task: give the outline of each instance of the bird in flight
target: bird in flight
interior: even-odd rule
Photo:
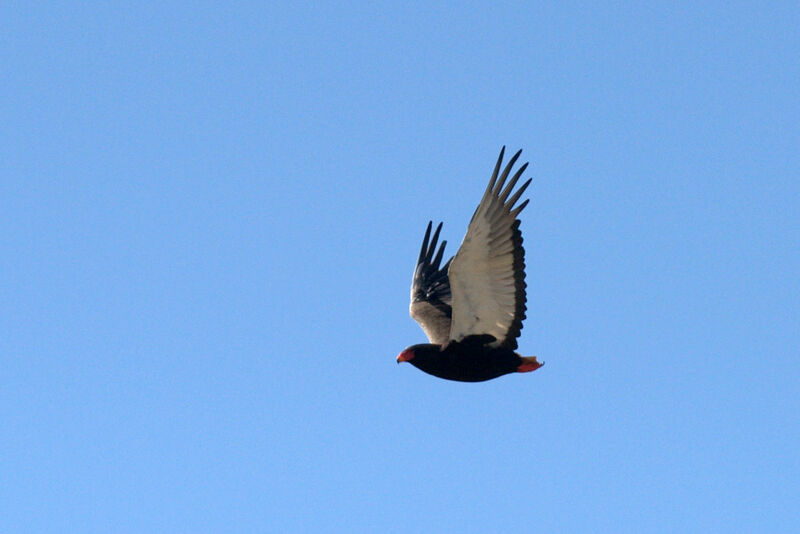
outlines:
[[[428,223],[414,273],[411,289],[410,314],[420,325],[431,343],[411,345],[398,355],[397,362],[408,362],[426,373],[445,379],[467,382],[487,381],[512,372],[531,372],[542,366],[535,356],[526,357],[515,352],[526,310],[526,291],[524,254],[518,216],[528,203],[527,199],[514,207],[532,180],[527,180],[515,191],[516,184],[528,165],[524,164],[508,179],[510,173],[522,150],[512,156],[501,172],[505,148],[503,146],[485,192],[469,224],[466,235],[456,255],[441,266],[446,240],[437,248],[442,222],[431,235],[432,222]]]

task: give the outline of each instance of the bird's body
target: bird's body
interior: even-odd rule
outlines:
[[[408,361],[417,368],[431,375],[446,379],[465,382],[479,382],[493,379],[509,373],[530,371],[539,367],[538,363],[520,355],[505,347],[492,347],[489,343],[492,338],[483,340],[481,336],[470,336],[459,342],[451,342],[445,347],[434,344],[421,344],[412,346],[407,349],[414,356],[407,360],[401,355],[401,361]]]
[[[515,208],[517,201],[530,183],[530,179],[511,194],[528,163],[522,165],[506,185],[506,180],[521,151],[516,153],[498,177],[504,153],[503,147],[485,193],[472,218],[467,233],[457,254],[440,267],[446,242],[442,242],[437,253],[437,243],[441,229],[441,222],[431,237],[432,221],[428,225],[416,266],[411,291],[410,315],[420,324],[431,343],[410,346],[397,357],[398,362],[408,362],[427,373],[445,379],[468,382],[486,381],[512,372],[530,372],[541,366],[535,357],[524,357],[515,352],[526,309],[526,294],[524,252],[517,216],[527,204],[527,199]]]

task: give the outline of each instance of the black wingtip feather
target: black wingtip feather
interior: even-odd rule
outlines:
[[[522,150],[520,149],[513,155],[507,164],[502,173],[498,181],[493,190],[498,191],[503,188],[503,186],[509,174],[511,169],[521,154]]]
[[[518,207],[511,211],[511,214],[515,219],[519,214],[528,204],[530,199],[526,199],[523,203],[518,206]]]
[[[505,145],[502,145],[500,153],[494,169],[488,185],[486,191],[487,192],[492,191],[495,183],[497,179],[500,167],[501,167],[504,156],[505,149],[506,149]]]
[[[513,208],[513,207],[532,181],[533,180],[529,178],[517,191],[507,202],[508,208]]]
[[[506,202],[506,199],[511,192],[515,186],[520,177],[529,165],[528,161],[521,166],[513,176],[499,196],[499,200],[504,203]]]
[[[437,244],[438,240],[442,227],[442,223],[440,222],[435,231],[431,239],[425,258],[426,262],[430,263],[433,257]]]
[[[423,240],[417,262],[417,264],[421,264],[427,253],[428,244],[432,227],[432,221],[429,221]]]
[[[443,240],[440,246],[435,258],[431,264],[433,268],[438,269],[442,259],[445,249],[447,242],[446,240]]]

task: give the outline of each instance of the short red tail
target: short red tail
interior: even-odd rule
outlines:
[[[522,356],[522,364],[517,367],[517,372],[521,373],[534,371],[539,368],[543,365],[543,363],[539,363],[536,356],[526,357]]]

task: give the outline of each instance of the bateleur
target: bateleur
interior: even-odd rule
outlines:
[[[525,357],[515,352],[526,310],[526,291],[524,254],[518,216],[528,203],[527,199],[516,205],[531,181],[527,180],[519,188],[515,186],[529,163],[522,164],[509,180],[509,175],[522,150],[514,154],[500,173],[505,149],[503,146],[485,192],[471,219],[466,235],[456,255],[442,265],[446,241],[437,246],[442,226],[441,222],[432,233],[432,222],[428,223],[414,273],[411,290],[410,314],[420,325],[431,343],[410,346],[398,355],[397,362],[408,362],[424,372],[445,379],[468,382],[486,381],[513,372],[531,372],[541,367],[535,356]]]

